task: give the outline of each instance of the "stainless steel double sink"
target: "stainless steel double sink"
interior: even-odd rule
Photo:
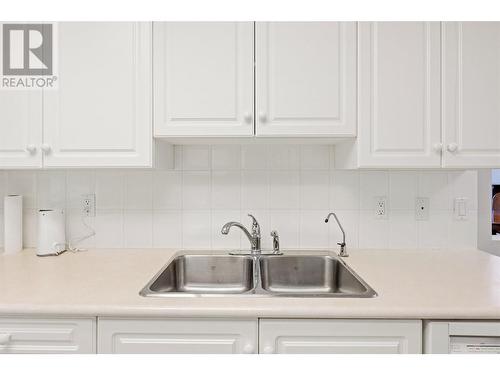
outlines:
[[[177,256],[162,269],[140,292],[141,296],[149,297],[242,296],[271,297],[348,297],[363,298],[376,296],[376,292],[365,282],[341,259],[332,253],[308,252],[295,254],[254,256],[249,255],[203,254],[186,254]]]

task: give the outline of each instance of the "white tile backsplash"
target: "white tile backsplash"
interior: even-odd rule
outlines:
[[[137,209],[150,210],[153,206],[153,175],[151,171],[129,171],[125,173],[124,180],[124,209]]]
[[[452,200],[449,193],[448,175],[447,172],[441,171],[423,171],[418,174],[418,186],[417,195],[420,197],[429,197],[429,206],[431,210],[452,210]]]
[[[81,208],[81,204],[82,194],[87,194],[95,192],[95,171],[89,171],[86,170],[82,171],[66,171],[66,208],[73,208],[77,209]],[[41,206],[39,205],[36,207],[41,208]]]
[[[203,145],[191,145],[187,146],[182,146],[182,170],[210,170],[210,150],[209,146]]]
[[[94,228],[96,233],[95,240],[96,247],[101,248],[120,248],[125,246],[124,239],[124,231],[123,210],[97,210],[94,222],[95,222]]]
[[[37,196],[36,192],[37,188],[36,181],[36,172],[30,171],[7,171],[6,190],[5,188],[6,194],[15,194],[23,196],[23,208],[37,208]]]
[[[59,205],[67,208],[67,239],[83,236],[89,232],[81,218],[81,195],[96,192],[97,216],[85,220],[96,231],[96,235],[80,244],[84,248],[156,247],[161,248],[211,249],[249,248],[248,241],[236,227],[227,237],[219,231],[225,222],[234,220],[250,227],[251,221],[246,214],[253,213],[261,223],[263,248],[271,248],[270,230],[279,230],[282,248],[336,248],[342,235],[335,222],[324,223],[324,218],[331,209],[337,213],[347,233],[347,243],[350,248],[476,248],[477,216],[477,173],[473,171],[396,171],[380,170],[366,171],[331,170],[332,146],[312,145],[207,145],[176,146],[175,170],[96,170],[0,171],[0,194],[22,194],[24,198],[24,246],[32,247],[36,245],[37,218],[36,209],[50,205]],[[429,221],[416,221],[414,211],[414,204],[416,196],[430,198]],[[469,217],[464,221],[455,220],[453,214],[453,198],[468,198]],[[375,218],[375,196],[387,196],[387,219]],[[4,235],[0,230],[0,248]]]
[[[269,189],[268,171],[242,171],[241,202],[241,207],[244,209],[268,209]]]
[[[301,171],[300,176],[300,209],[322,209],[327,210],[329,203],[329,187],[330,173],[327,171]]]
[[[241,203],[241,171],[212,171],[212,186],[211,190],[212,208],[217,210],[226,209],[240,209]]]
[[[241,146],[237,145],[213,145],[212,148],[212,170],[239,170],[241,167]]]
[[[189,171],[183,173],[182,199],[183,209],[209,209],[210,207],[211,196],[210,191],[210,172],[206,171],[196,171],[191,172]]]
[[[299,209],[299,171],[274,171],[269,173],[269,209]]]
[[[241,155],[242,169],[247,170],[259,170],[266,169],[268,164],[268,145],[243,145],[241,149]]]
[[[153,210],[176,209],[182,209],[182,173],[178,171],[156,171],[153,175]]]
[[[300,169],[317,170],[326,170],[330,169],[330,146],[324,145],[302,145],[300,151]]]
[[[415,204],[415,199],[417,196],[417,175],[413,172],[390,171],[389,176],[389,190],[390,194],[389,207],[393,210],[414,210]]]
[[[387,197],[389,193],[389,183],[388,172],[384,171],[360,171],[360,209],[365,210],[371,210],[375,208],[374,206],[375,198],[384,196]]]
[[[150,210],[125,210],[123,214],[123,228],[124,246],[128,248],[151,248],[153,244],[153,212]]]
[[[295,170],[299,169],[300,165],[300,146],[296,145],[273,145],[269,147],[268,154],[268,158],[267,165],[270,170]]]
[[[98,201],[96,203],[100,209],[122,209],[124,206],[124,171],[112,171],[98,170],[95,175],[95,186],[96,200],[98,196]]]
[[[167,211],[154,211],[153,216],[153,247],[158,248],[178,249],[182,247],[182,211],[178,210],[169,210]]]
[[[42,171],[37,173],[37,207],[50,209],[59,208],[64,208],[66,204],[66,174],[61,171]]]

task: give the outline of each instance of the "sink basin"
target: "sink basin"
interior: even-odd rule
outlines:
[[[167,294],[174,294],[178,295],[187,294],[239,294],[247,292],[254,288],[253,267],[253,258],[249,256],[209,255],[183,255],[177,257],[156,275],[150,283],[141,291],[141,295],[146,296],[159,296]]]
[[[372,297],[377,294],[343,262],[337,258],[329,255],[285,255],[283,256],[267,256],[260,259],[260,267],[262,283],[262,288],[266,291],[275,294],[283,294],[297,296],[307,296],[366,297]]]
[[[140,294],[147,297],[204,296],[241,296],[264,297],[347,297],[360,298],[377,296],[375,291],[367,284],[337,256],[328,252],[301,252],[301,253],[282,255],[264,255],[257,257],[245,255],[211,254],[187,254],[177,256],[158,273],[143,289]]]

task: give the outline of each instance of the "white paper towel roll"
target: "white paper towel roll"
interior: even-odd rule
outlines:
[[[4,254],[13,254],[21,251],[23,247],[22,240],[23,235],[22,224],[22,195],[9,195],[4,197]]]

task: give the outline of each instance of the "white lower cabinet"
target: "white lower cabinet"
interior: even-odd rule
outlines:
[[[89,354],[96,353],[96,318],[48,319],[1,318],[0,319],[0,353],[7,354],[15,354],[19,353],[30,354],[37,354],[41,353],[52,354],[61,354],[65,353],[74,354]]]
[[[314,319],[261,319],[259,323],[259,352],[269,354],[275,353],[282,354],[417,354],[422,352],[422,325],[420,320],[346,320]]]
[[[167,320],[153,319],[117,319],[99,318],[98,323],[98,353],[137,354],[221,354],[242,353],[249,354],[257,352],[258,334],[258,320],[240,320],[192,319],[171,319]]]

